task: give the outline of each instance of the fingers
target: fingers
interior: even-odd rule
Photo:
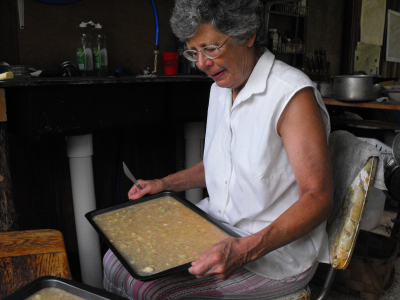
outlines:
[[[135,200],[140,198],[147,194],[153,194],[158,193],[164,190],[163,185],[161,180],[149,180],[147,181],[139,179],[138,181],[142,188],[141,190],[135,185],[133,185],[133,186],[128,193],[128,198],[131,200]]]
[[[227,279],[231,274],[231,272],[228,272],[228,265],[230,264],[225,261],[223,253],[219,252],[215,252],[211,253],[206,253],[200,256],[198,260],[192,262],[192,267],[188,271],[193,275],[199,278],[213,275],[221,279]]]
[[[214,276],[221,279],[227,279],[238,270],[246,263],[246,252],[239,248],[239,239],[233,238],[228,238],[210,247],[210,250],[200,256],[196,261],[192,262],[192,267],[187,271],[199,278],[207,276]]]
[[[128,193],[128,198],[131,200],[135,200],[140,198],[141,197],[141,193],[138,191],[140,191],[135,184],[130,190]]]
[[[138,181],[142,188],[141,190],[135,185],[134,184],[128,193],[128,198],[131,200],[135,200],[140,198],[147,194],[149,189],[148,185],[145,181],[140,180]]]
[[[209,276],[214,276],[223,280],[228,278],[234,273],[231,271],[226,269],[225,266],[221,265],[217,265],[212,267],[208,266],[204,266],[200,267],[194,266],[188,269],[189,273],[196,276],[197,278],[201,278]]]

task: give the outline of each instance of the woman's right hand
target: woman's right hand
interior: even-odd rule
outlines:
[[[202,161],[188,169],[180,171],[176,173],[167,176],[161,179],[149,180],[147,181],[139,179],[138,181],[140,185],[144,189],[140,190],[135,184],[128,193],[128,198],[131,200],[135,200],[140,198],[147,194],[155,194],[167,190],[178,192],[184,191],[188,189],[197,188],[206,188],[204,166]]]
[[[161,192],[165,190],[163,181],[161,179],[149,180],[143,180],[139,179],[138,181],[141,187],[142,187],[141,191],[136,185],[133,185],[133,186],[128,193],[128,198],[131,200],[135,200],[140,198],[147,194],[155,194]]]

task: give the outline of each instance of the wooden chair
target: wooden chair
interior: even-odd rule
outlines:
[[[320,295],[316,299],[321,300],[325,299],[328,295],[335,278],[336,272],[347,268],[354,251],[365,206],[368,195],[373,183],[378,161],[378,157],[370,157],[364,167],[357,176],[352,185],[349,187],[347,195],[344,199],[335,199],[335,201],[339,201],[340,205],[334,216],[328,225],[329,246],[330,256],[330,265],[327,271],[326,275]]]
[[[24,231],[0,232],[0,299],[1,299],[13,293],[34,280],[40,277],[48,275],[55,276],[72,280],[63,239],[61,232],[54,230],[31,230]]]

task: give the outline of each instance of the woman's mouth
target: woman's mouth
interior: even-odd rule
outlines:
[[[218,79],[224,74],[225,70],[223,70],[221,71],[211,75],[212,78],[214,79]]]

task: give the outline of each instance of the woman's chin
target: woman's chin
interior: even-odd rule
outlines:
[[[229,88],[231,84],[228,79],[227,76],[211,76],[211,77],[219,87],[225,88]],[[223,74],[221,75],[225,75],[227,74]]]
[[[216,80],[214,79],[215,82],[219,87],[224,88],[232,88],[232,83],[226,80]]]

